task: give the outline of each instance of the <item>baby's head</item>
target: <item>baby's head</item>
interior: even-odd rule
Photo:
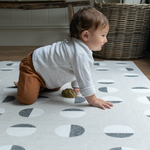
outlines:
[[[98,27],[105,28],[107,26],[109,26],[109,22],[107,18],[100,12],[94,8],[92,7],[82,7],[84,8],[80,8],[74,15],[70,24],[70,37],[74,37],[75,38],[80,39],[80,34],[85,30],[89,30],[87,29],[93,28],[94,31],[97,30]]]

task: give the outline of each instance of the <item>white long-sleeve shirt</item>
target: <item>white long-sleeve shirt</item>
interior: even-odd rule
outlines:
[[[91,69],[94,61],[92,55],[92,51],[81,41],[77,39],[73,38],[69,41],[64,40],[60,42],[54,43],[51,45],[41,47],[35,50],[33,54],[32,59],[35,71],[44,79],[46,87],[50,89],[60,87],[69,82],[72,82],[72,87],[79,87],[80,89],[80,93],[85,97],[91,96],[91,95],[95,94],[95,89],[92,80],[91,73]]]

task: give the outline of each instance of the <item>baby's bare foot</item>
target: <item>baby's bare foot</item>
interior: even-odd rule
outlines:
[[[14,84],[17,88],[18,85],[18,82],[14,82]]]

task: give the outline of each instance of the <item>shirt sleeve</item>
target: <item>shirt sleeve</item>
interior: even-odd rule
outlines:
[[[72,82],[71,83],[72,88],[79,87],[77,80],[76,80]]]
[[[91,69],[93,61],[92,61],[88,55],[83,53],[81,53],[74,55],[74,56],[71,63],[72,63],[73,71],[76,77],[77,81],[78,85],[79,83],[80,93],[85,97],[91,96],[95,94],[95,87],[94,87],[91,75]]]

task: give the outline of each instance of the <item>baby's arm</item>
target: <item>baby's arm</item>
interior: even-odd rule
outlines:
[[[79,93],[80,91],[81,90],[77,87],[75,87],[73,88],[76,93]]]
[[[113,107],[113,104],[109,102],[105,101],[101,99],[98,99],[95,94],[94,95],[87,97],[85,97],[89,104],[95,107],[98,107],[105,110],[105,108],[111,109],[109,108]]]
[[[71,85],[75,92],[78,93],[80,92],[79,86],[77,81],[76,80],[72,82],[71,81]]]

